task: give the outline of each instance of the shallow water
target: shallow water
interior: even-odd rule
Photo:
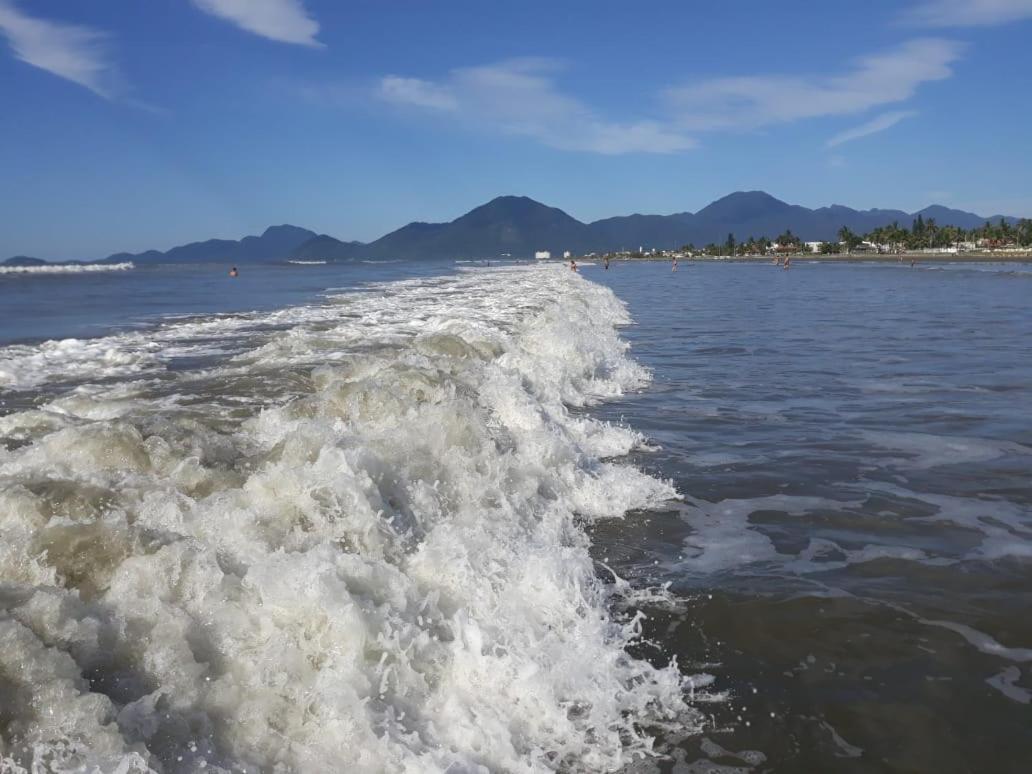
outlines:
[[[7,766],[49,770],[262,771],[1026,771],[1032,756],[1032,509],[1031,276],[1020,267],[797,266],[620,264],[584,267],[579,277],[556,265],[494,269],[401,264],[256,267],[234,283],[204,267],[165,267],[92,276],[0,277],[0,480],[0,757]]]
[[[663,448],[632,457],[645,471],[673,481],[685,503],[597,527],[595,550],[623,575],[648,583],[665,582],[687,602],[683,613],[657,610],[648,630],[661,652],[689,665],[703,663],[733,699],[711,708],[714,726],[702,736],[728,750],[758,750],[767,758],[757,771],[1027,771],[1032,763],[1032,448],[1032,276],[1022,266],[916,268],[893,265],[799,265],[787,272],[767,265],[683,265],[675,275],[663,266],[617,264],[608,272],[588,272],[627,300],[636,325],[622,331],[638,361],[655,371],[650,389],[601,408],[600,416],[625,421]],[[704,755],[694,739],[683,758],[749,768],[740,758]]]

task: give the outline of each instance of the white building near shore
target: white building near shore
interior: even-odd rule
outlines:
[[[547,260],[551,258],[551,251],[543,250],[541,251],[535,251],[535,258],[539,260]]]

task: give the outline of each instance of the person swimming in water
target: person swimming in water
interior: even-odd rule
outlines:
[[[609,270],[610,259],[607,255],[605,258],[604,256],[604,268],[605,270]]]
[[[571,257],[569,266],[571,270],[575,272],[579,270],[574,259],[573,260]]]
[[[678,266],[678,259],[675,255],[672,261],[672,272],[676,271]]]
[[[237,278],[239,273],[237,267],[233,266],[230,270],[228,275],[232,278]]]

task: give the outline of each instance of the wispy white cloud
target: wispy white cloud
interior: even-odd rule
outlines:
[[[558,63],[541,59],[519,59],[484,66],[456,69],[438,81],[396,76],[383,77],[378,84],[378,97],[396,105],[423,109],[469,125],[510,135],[528,137],[554,148],[609,154],[642,153],[671,153],[695,147],[695,141],[667,122],[646,120],[623,123],[608,120],[579,100],[560,91],[553,78]]]
[[[448,87],[420,79],[394,76],[387,76],[380,81],[380,94],[383,99],[398,104],[407,104],[419,107],[435,109],[445,111],[451,111],[459,109],[459,101]]]
[[[251,33],[276,41],[313,47],[324,46],[315,37],[319,31],[319,24],[309,14],[301,0],[193,0],[194,5],[203,11],[230,22]]]
[[[825,143],[826,147],[830,148],[886,130],[894,126],[904,119],[917,115],[916,111],[908,110],[904,111],[894,111],[881,114],[860,125],[842,132],[832,137]]]
[[[951,65],[962,55],[963,44],[955,41],[932,38],[922,38],[909,41],[896,48],[855,60],[849,69],[837,75],[765,75],[718,78],[668,89],[665,96],[683,128],[694,130],[745,130],[818,117],[858,114],[877,107],[902,102],[912,97],[921,84],[950,78],[953,73]]]
[[[0,31],[7,40],[15,57],[31,65],[82,86],[107,99],[112,99],[124,90],[124,79],[108,56],[106,32],[89,27],[55,22],[27,15],[9,0],[0,0]]]
[[[945,27],[992,26],[1032,18],[1032,0],[924,0],[903,13],[902,22],[920,26]]]
[[[891,49],[853,60],[837,74],[768,75],[710,78],[662,90],[659,116],[632,122],[609,121],[595,109],[560,89],[556,81],[557,62],[539,59],[522,59],[453,70],[442,78],[432,80],[394,75],[381,78],[377,87],[378,98],[397,105],[419,109],[469,125],[506,134],[529,137],[551,147],[609,154],[640,152],[671,153],[695,147],[698,134],[719,131],[745,131],[821,117],[855,116],[910,100],[922,85],[952,77],[954,63],[963,55],[964,43],[936,38],[916,38]],[[914,114],[911,110],[902,109],[880,114],[860,126],[841,133],[828,142],[829,148],[885,129]]]

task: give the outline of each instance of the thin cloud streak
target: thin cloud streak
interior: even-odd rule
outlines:
[[[125,90],[124,80],[115,65],[110,61],[106,47],[107,33],[90,27],[61,23],[29,16],[8,0],[0,0],[0,31],[7,40],[15,57],[26,63],[84,87],[105,99],[113,99]]]
[[[952,64],[960,58],[965,46],[956,41],[933,38],[919,38],[907,42],[896,48],[855,60],[851,69],[839,75],[772,76],[768,75],[719,78],[670,89],[665,96],[681,127],[697,131],[728,130],[749,130],[811,118],[858,114],[877,107],[906,101],[925,83],[947,79],[953,75]]]
[[[301,0],[192,0],[194,5],[201,10],[231,23],[246,31],[275,41],[312,47],[325,47],[316,39],[320,26],[309,14]]]
[[[656,119],[625,123],[605,120],[596,110],[560,90],[555,81],[556,62],[542,59],[510,60],[483,66],[456,69],[437,80],[391,75],[379,80],[376,92],[378,99],[406,108],[419,109],[465,125],[509,135],[528,137],[554,148],[609,154],[640,153],[672,153],[697,147],[696,133],[723,131],[748,131],[820,117],[859,115],[876,108],[906,102],[925,84],[950,78],[965,47],[961,42],[936,38],[916,38],[891,49],[854,60],[846,70],[836,75],[768,75],[716,78],[670,88],[661,93],[665,113]],[[913,111],[900,110],[881,115],[828,141],[830,147],[885,129],[911,115]]]
[[[858,126],[835,135],[825,143],[825,147],[830,148],[886,130],[894,126],[903,120],[917,115],[917,111],[895,111],[882,114]]]
[[[383,99],[398,104],[407,104],[419,107],[448,111],[453,111],[459,109],[459,102],[448,88],[431,82],[419,79],[394,76],[387,76],[380,81],[380,94]]]
[[[916,26],[949,27],[994,26],[1032,18],[1032,0],[925,0],[912,8],[904,12],[901,18],[902,23]]]
[[[377,95],[381,100],[398,106],[421,109],[478,128],[514,136],[528,137],[553,148],[613,155],[632,153],[673,153],[695,147],[696,141],[663,122],[646,120],[622,124],[607,120],[580,101],[561,92],[551,76],[559,66],[550,60],[521,58],[484,66],[456,69],[437,81],[391,75],[379,80]]]

